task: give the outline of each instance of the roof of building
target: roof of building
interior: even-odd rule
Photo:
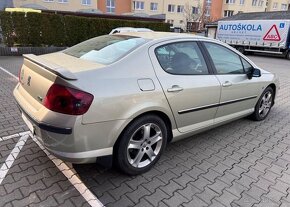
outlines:
[[[290,21],[290,11],[273,11],[271,12],[255,12],[245,13],[241,13],[228,17],[220,19],[219,21],[221,20],[225,21],[242,20],[266,20],[283,19],[289,19]]]
[[[243,13],[239,13],[235,15],[228,17],[222,18],[214,22],[208,23],[207,26],[208,27],[214,26],[218,24],[218,21],[228,21],[247,20],[273,20],[286,19],[290,20],[290,11],[273,11],[269,12],[255,12]]]

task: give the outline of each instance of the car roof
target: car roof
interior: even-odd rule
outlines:
[[[203,39],[206,37],[198,36],[193,34],[183,33],[182,33],[164,32],[125,32],[121,33],[113,34],[114,35],[120,35],[129,36],[140,37],[140,38],[156,40],[160,39],[177,38],[187,38],[200,39],[204,38]]]

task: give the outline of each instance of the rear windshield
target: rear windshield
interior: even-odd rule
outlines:
[[[64,53],[78,58],[95,62],[103,64],[109,64],[114,62],[120,59],[131,51],[148,41],[149,40],[138,37],[121,35],[104,35],[106,36],[101,36],[88,40],[69,48],[63,51]]]

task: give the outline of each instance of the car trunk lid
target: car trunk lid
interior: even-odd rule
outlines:
[[[99,64],[79,59],[62,53],[47,54],[49,55],[36,56],[31,54],[27,55],[24,55],[24,63],[19,73],[19,81],[20,83],[17,87],[18,94],[22,96],[29,105],[24,107],[30,108],[37,111],[43,106],[43,101],[48,91],[52,84],[57,83],[67,85],[73,85],[74,81],[77,81],[77,73],[86,70],[95,69],[103,66]]]

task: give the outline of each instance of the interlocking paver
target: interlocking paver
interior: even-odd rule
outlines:
[[[154,193],[148,196],[145,196],[145,199],[154,206],[158,206],[159,202],[165,199],[167,199],[171,197],[171,196],[167,194],[169,193],[166,193],[160,189],[157,189]]]
[[[187,139],[169,145],[158,163],[148,172],[140,176],[132,177],[120,174],[114,170],[95,165],[73,165],[81,179],[94,194],[98,196],[99,200],[107,206],[191,206],[263,206],[288,206],[290,199],[289,191],[290,185],[290,168],[289,164],[290,156],[290,130],[289,126],[290,120],[290,86],[289,61],[272,58],[258,57],[251,57],[263,67],[267,66],[280,76],[281,88],[277,98],[276,104],[268,118],[261,122],[254,122],[246,118],[219,127]],[[73,187],[36,144],[30,140],[26,144],[0,187],[0,206],[24,205],[33,206],[47,205],[66,206],[88,206],[88,204]],[[21,119],[17,105],[11,96],[12,91],[17,80],[0,71],[0,137],[27,130],[27,128]],[[0,163],[4,161],[18,140],[18,137],[0,142]],[[0,66],[9,68],[16,75],[22,59],[13,57],[9,61],[0,57]]]

